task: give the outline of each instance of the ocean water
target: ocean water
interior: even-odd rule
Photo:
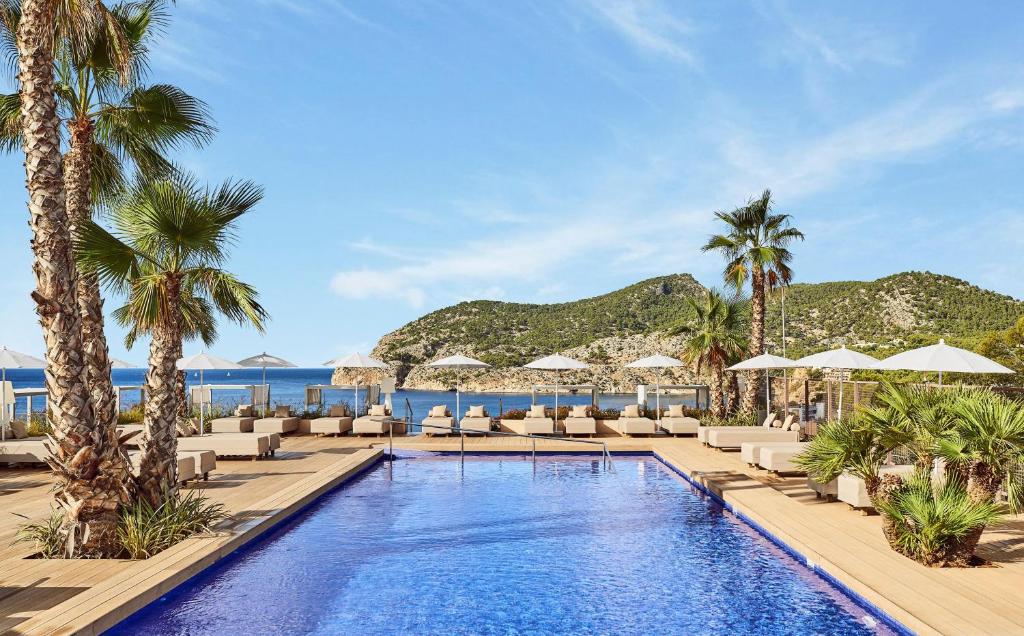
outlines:
[[[853,635],[890,633],[862,609],[718,505],[699,494],[662,463],[652,457],[618,456],[610,472],[597,457],[545,456],[533,463],[524,457],[469,457],[463,464],[451,457],[420,456],[383,463],[327,496],[299,516],[146,607],[108,632],[112,634],[255,636],[265,634],[638,634]]]
[[[332,372],[330,368],[267,369],[267,381],[271,386],[271,404],[287,404],[296,409],[304,408],[305,386],[315,384],[330,384]],[[432,406],[444,404],[455,414],[456,396],[454,392],[436,391],[400,390],[395,395],[395,411],[398,416],[404,415],[406,399],[412,409],[414,420],[422,419]],[[504,410],[528,408],[532,397],[527,393],[464,393],[460,401],[463,412],[470,405],[484,405],[494,417]],[[242,369],[236,370],[204,371],[202,380],[207,384],[260,384],[262,376],[262,369]],[[6,373],[15,388],[42,387],[44,383],[42,370],[14,369]],[[141,369],[114,369],[113,384],[121,386],[141,386],[144,382],[145,371]],[[214,403],[229,408],[250,400],[246,391],[216,390],[212,393]],[[599,399],[601,408],[618,408],[636,401],[636,394],[604,394]],[[353,391],[331,391],[324,394],[325,405],[344,401],[351,405],[354,399]],[[571,395],[563,393],[559,397],[559,405],[590,404],[590,393]],[[678,403],[694,406],[693,395],[662,396],[662,406]],[[140,395],[137,391],[124,391],[122,395],[122,408],[127,408],[137,403]],[[538,395],[538,403],[553,405],[555,396],[549,394]],[[187,384],[199,385],[199,372],[188,372]],[[16,413],[24,413],[26,399],[19,398],[16,405]],[[37,397],[33,402],[33,411],[43,411],[43,400]],[[365,399],[365,388],[360,399]],[[547,381],[538,376],[538,382]]]

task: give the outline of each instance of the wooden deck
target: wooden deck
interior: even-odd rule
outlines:
[[[804,557],[908,627],[921,634],[1024,634],[1024,519],[1018,517],[1003,527],[986,533],[979,553],[993,563],[993,567],[958,570],[925,568],[890,551],[881,534],[879,517],[856,514],[844,504],[816,500],[801,478],[781,478],[743,466],[737,453],[710,451],[691,439],[602,437],[612,453],[655,451],[667,462],[710,489]],[[216,536],[194,538],[147,561],[49,561],[24,558],[32,549],[24,545],[8,547],[21,518],[7,514],[0,515],[0,631],[16,634],[97,633],[140,608],[348,476],[386,447],[388,438],[317,438],[305,436],[285,439],[277,458],[258,462],[221,462],[204,491],[226,505],[233,518]],[[49,474],[40,470],[0,470],[0,509],[41,519],[49,507]],[[475,437],[464,440],[467,452],[530,452],[534,441],[508,437]],[[459,438],[395,437],[396,449],[459,451]],[[539,440],[536,447],[539,452],[595,450],[600,448],[558,440]]]

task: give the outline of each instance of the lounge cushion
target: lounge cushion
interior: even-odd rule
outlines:
[[[546,410],[544,405],[535,404],[532,405],[529,413],[529,417],[544,418],[546,415]]]
[[[291,408],[287,405],[278,405],[275,409],[274,417],[279,418],[286,418],[290,417],[291,413]]]
[[[683,405],[679,404],[670,405],[668,409],[668,413],[669,417],[684,417],[684,409]]]
[[[10,422],[10,429],[16,439],[25,439],[29,437],[26,423],[21,421],[17,420]]]
[[[572,418],[587,418],[587,407],[582,405],[577,405],[572,407]]]
[[[481,406],[470,406],[468,413],[468,417],[477,418],[482,417],[486,417],[484,409],[484,406],[480,405]]]
[[[445,405],[437,405],[432,408],[430,412],[430,417],[445,418],[447,409]]]
[[[347,416],[347,407],[343,404],[337,404],[331,406],[328,413],[329,417],[333,417],[338,418]]]
[[[370,416],[382,416],[386,415],[386,410],[385,405],[381,405],[371,405],[369,413]]]
[[[639,410],[639,405],[633,404],[625,406],[623,410],[623,416],[629,418],[635,418],[640,417]]]
[[[236,417],[251,417],[253,414],[253,406],[248,404],[242,405],[240,404],[236,410]]]

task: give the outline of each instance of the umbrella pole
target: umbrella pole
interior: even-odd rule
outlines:
[[[4,367],[0,376],[0,441],[5,441],[6,430],[8,421],[6,399],[6,368]],[[26,419],[31,422],[31,412],[29,412]]]
[[[455,422],[461,430],[461,425],[459,424],[461,411],[460,406],[460,395],[461,373],[459,369],[456,369],[456,399]]]
[[[660,423],[662,415],[660,407],[660,384],[661,370],[660,367],[657,371],[656,382],[656,405],[657,415],[656,420]]]
[[[200,370],[200,432],[200,436],[204,436],[205,432],[204,417],[204,389],[203,387],[204,383],[203,379],[204,377],[202,368]]]
[[[555,394],[554,401],[554,427],[557,431],[558,413],[558,396],[559,388],[560,372],[556,372]]]
[[[770,412],[770,373],[766,368],[765,372],[766,382],[766,419]]]
[[[837,416],[837,420],[842,420],[843,395],[843,385],[842,374],[840,374],[839,385],[839,399]]]

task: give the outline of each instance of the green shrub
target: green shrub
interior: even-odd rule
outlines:
[[[142,423],[144,419],[144,406],[141,404],[137,404],[127,409],[119,412],[117,416],[117,424],[121,425],[126,424]]]
[[[502,413],[501,419],[516,420],[521,420],[525,419],[527,412],[525,409],[512,409]]]
[[[60,558],[65,556],[67,547],[67,530],[64,524],[64,514],[61,510],[54,508],[48,518],[41,522],[31,522],[22,527],[17,531],[13,544],[28,542],[33,542],[39,554],[42,558]],[[23,515],[13,513],[18,516],[29,519]]]
[[[887,532],[890,543],[895,550],[925,565],[944,567],[965,567],[970,565],[978,538],[985,527],[1001,520],[1003,508],[995,503],[972,500],[962,482],[953,478],[933,483],[926,471],[917,471],[898,486],[889,491],[874,504],[887,521]]]
[[[227,516],[222,504],[211,502],[197,491],[188,490],[167,501],[156,509],[143,499],[123,511],[118,531],[119,539],[126,554],[133,559],[143,559],[148,558],[197,533],[210,531],[213,527]]]

